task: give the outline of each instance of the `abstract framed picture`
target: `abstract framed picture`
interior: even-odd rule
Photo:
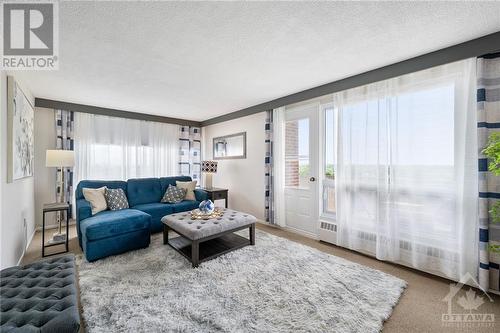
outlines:
[[[12,76],[7,76],[7,102],[8,106],[7,131],[7,149],[8,157],[7,161],[8,165],[8,183],[20,179],[33,176],[34,164],[34,109],[31,103]]]

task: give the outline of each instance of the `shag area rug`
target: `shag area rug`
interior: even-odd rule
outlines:
[[[83,316],[87,331],[92,332],[333,332],[377,332],[382,329],[383,321],[388,318],[406,286],[405,281],[384,273],[282,238],[257,230],[255,246],[249,246],[203,263],[195,270],[187,260],[167,245],[163,245],[161,234],[153,235],[150,247],[90,263],[83,259],[78,259]]]

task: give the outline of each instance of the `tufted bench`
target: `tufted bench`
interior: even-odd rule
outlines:
[[[162,223],[164,224],[163,239],[164,244],[168,244],[191,261],[193,267],[197,267],[201,262],[209,260],[221,255],[248,245],[255,245],[255,228],[256,218],[249,214],[229,209],[222,209],[223,213],[222,216],[205,220],[192,220],[189,212],[179,213],[167,215],[162,218]],[[242,237],[234,232],[249,228],[249,238]],[[169,240],[169,231],[172,230],[180,236]]]
[[[5,269],[0,272],[0,332],[78,332],[80,328],[80,319],[78,307],[75,260],[73,255],[48,259],[23,266],[16,266]]]

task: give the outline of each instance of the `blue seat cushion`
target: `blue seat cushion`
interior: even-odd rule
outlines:
[[[147,204],[143,204],[137,205],[131,208],[136,209],[142,211],[150,215],[151,215],[152,219],[155,220],[159,218],[160,220],[163,216],[174,213],[174,207],[173,209],[174,204],[162,203],[149,203]]]
[[[174,213],[189,211],[190,211],[199,207],[200,202],[198,201],[188,200],[184,200],[180,202],[175,204],[172,204],[174,211]]]
[[[141,211],[133,209],[124,209],[117,211],[104,211],[97,214],[80,222],[81,232],[85,240],[96,240],[111,237],[122,234],[143,229],[150,229],[151,219],[149,215]]]

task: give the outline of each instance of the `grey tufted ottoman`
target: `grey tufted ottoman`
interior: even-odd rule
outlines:
[[[73,255],[67,255],[62,257],[48,259],[24,266],[18,266],[5,269],[0,272],[0,298],[1,314],[0,332],[78,332],[80,328],[80,319],[78,307],[75,260]]]
[[[197,267],[201,262],[209,260],[226,253],[248,245],[255,245],[255,226],[256,218],[252,215],[228,209],[223,209],[224,213],[222,217],[215,218],[207,220],[191,220],[190,212],[178,213],[164,216],[162,219],[164,226],[163,238],[164,244],[168,244],[191,261],[193,267]],[[249,228],[249,238],[242,237],[233,232]],[[180,236],[169,240],[168,233],[171,229]]]

